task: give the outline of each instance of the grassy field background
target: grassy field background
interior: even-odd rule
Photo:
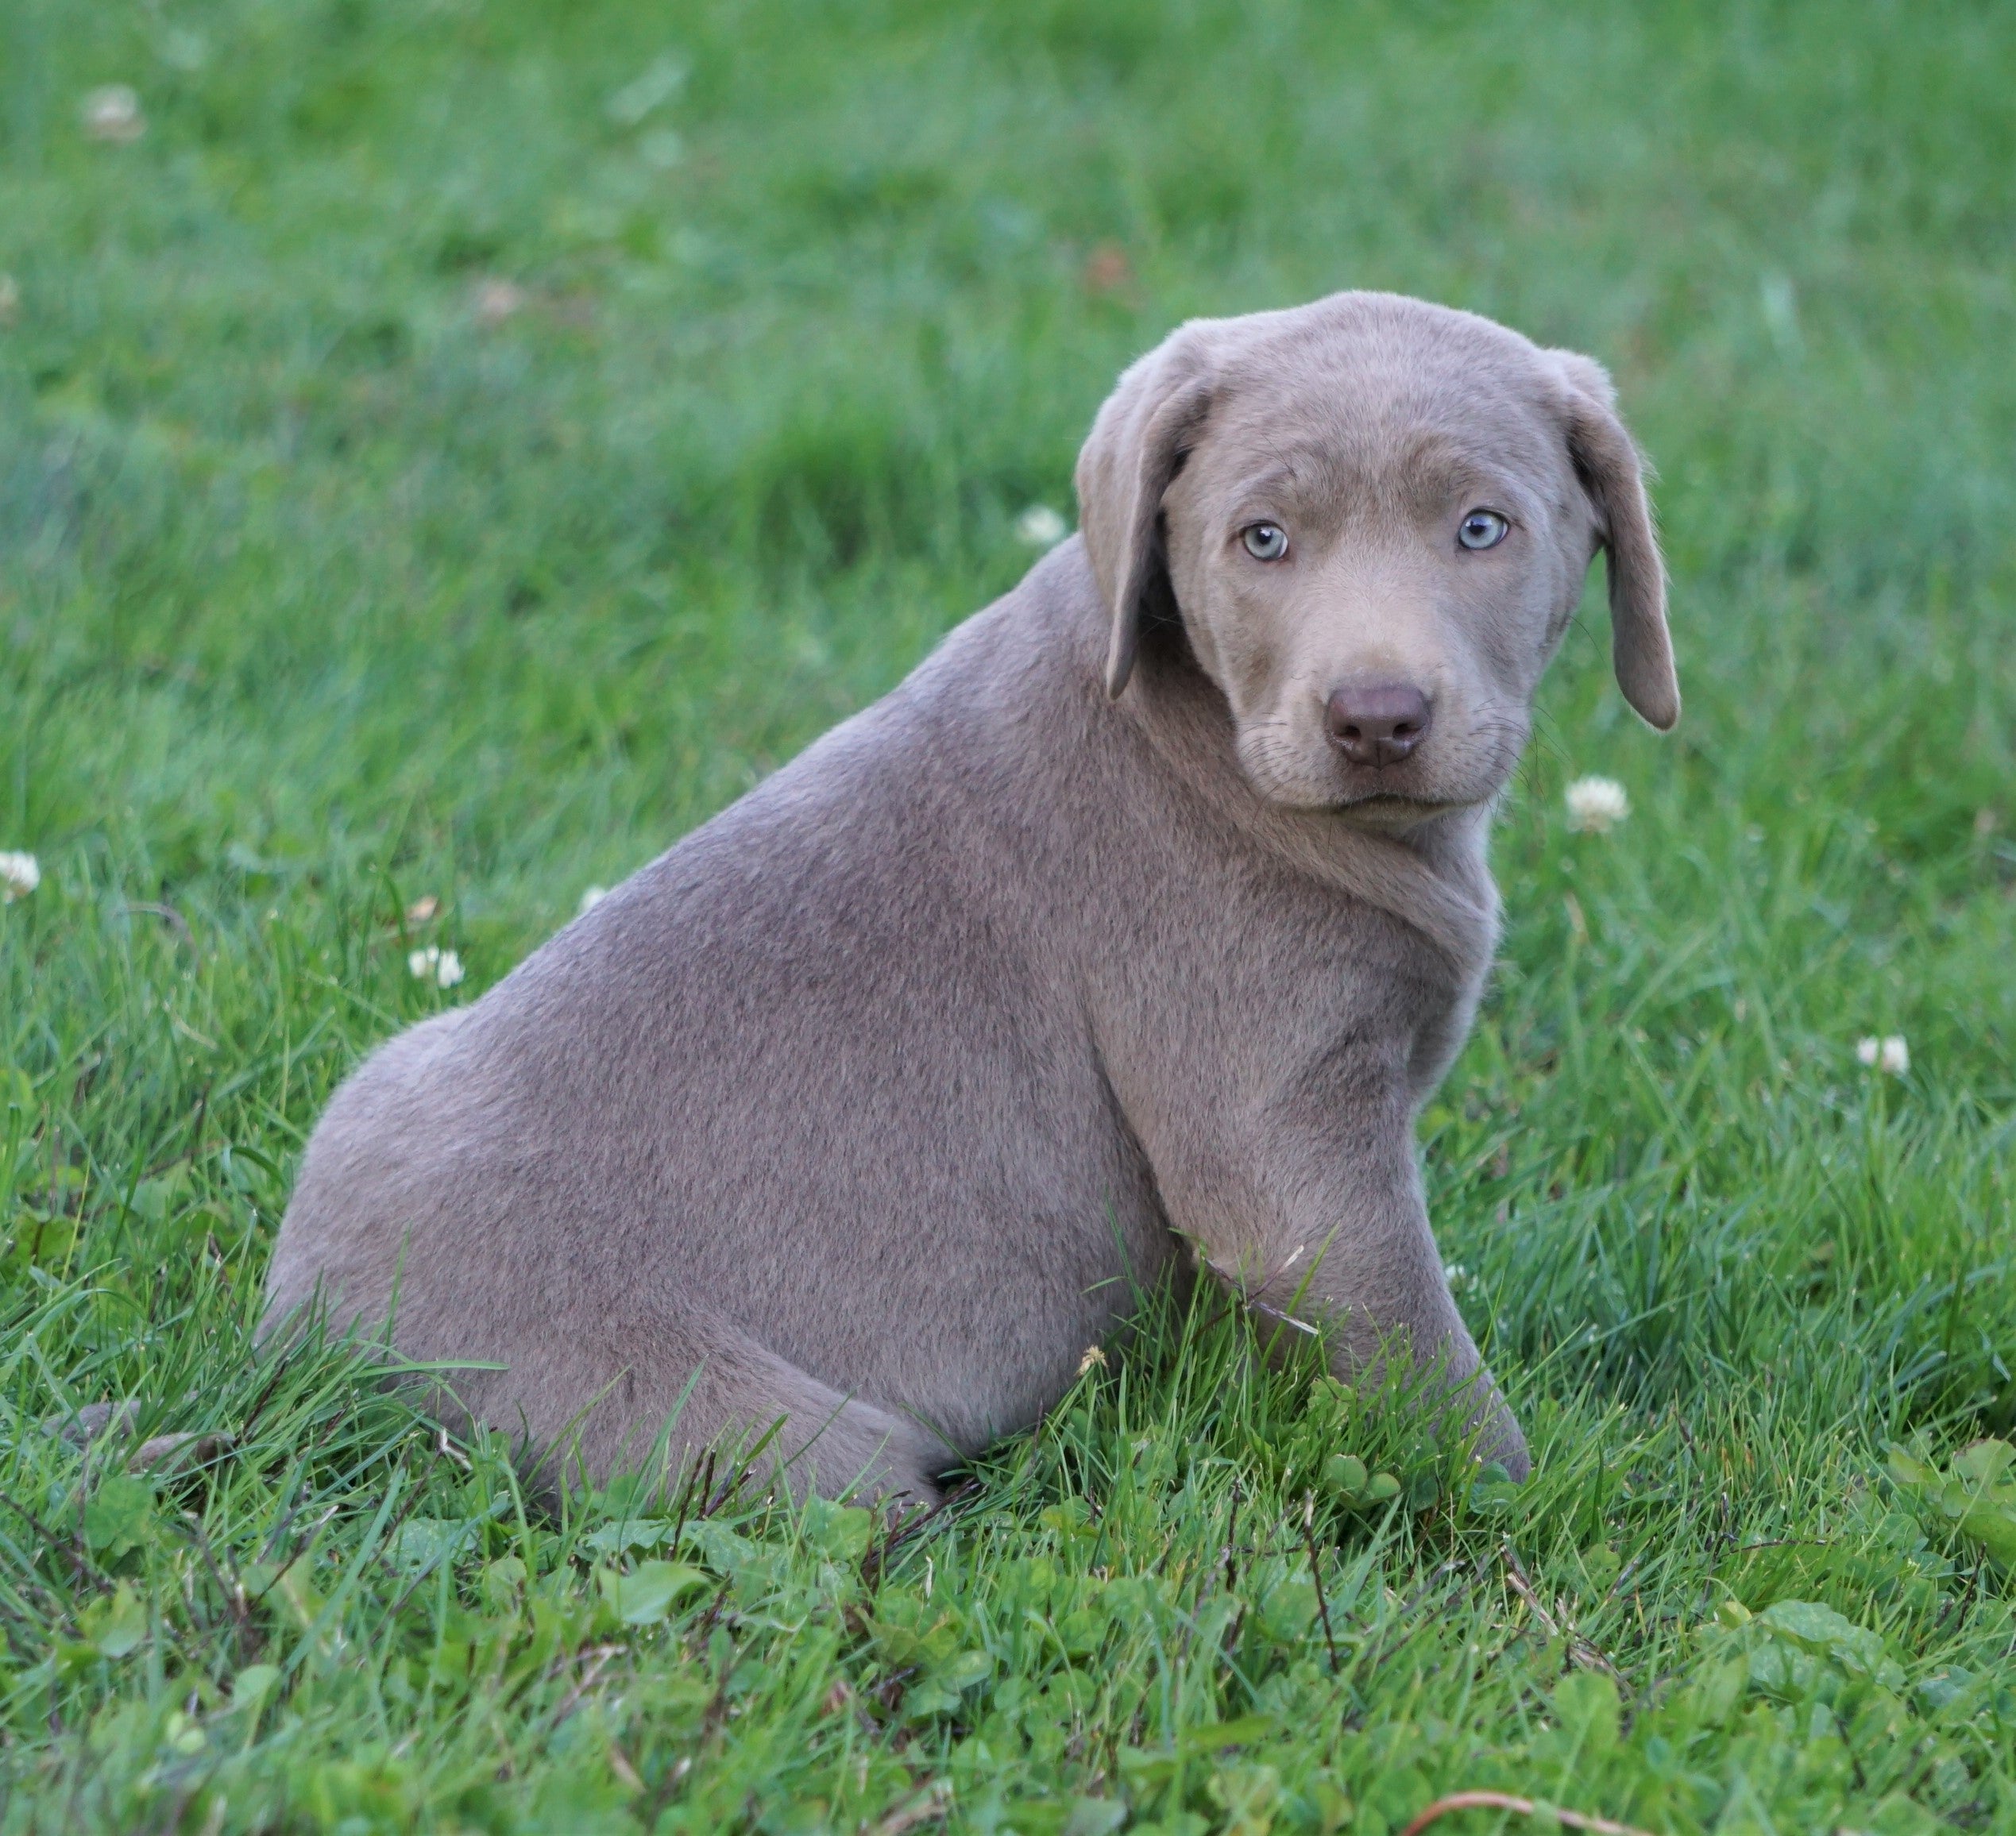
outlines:
[[[1001,1831],[1394,1831],[1440,1792],[1496,1788],[1672,1832],[2016,1827],[2016,1520],[1989,1437],[2016,1424],[2016,21],[2002,5],[964,3],[474,0],[6,0],[0,37],[0,847],[35,853],[44,880],[0,916],[0,1829]],[[1250,1371],[1236,1321],[1161,1313],[937,1522],[895,1538],[859,1511],[782,1509],[721,1483],[660,1518],[616,1495],[551,1520],[523,1509],[497,1447],[445,1443],[337,1347],[273,1366],[249,1352],[265,1253],[305,1132],[346,1068],[399,1024],[479,991],[576,908],[871,697],[1029,563],[1017,516],[1068,499],[1076,444],[1118,368],[1184,315],[1279,306],[1352,284],[1471,307],[1606,361],[1659,472],[1687,718],[1669,741],[1640,729],[1609,685],[1599,594],[1571,636],[1495,845],[1510,932],[1478,1033],[1423,1126],[1438,1228],[1467,1313],[1533,1435],[1535,1476],[1517,1491],[1456,1472],[1404,1406]],[[191,1433],[179,1471],[126,1472],[132,1439],[88,1459],[45,1425],[106,1398],[141,1398],[135,1435]],[[1592,771],[1624,782],[1635,813],[1608,835],[1569,832],[1562,785]],[[1908,1074],[1863,1066],[1859,1038],[1906,1036]],[[467,965],[447,990],[407,970],[430,944]]]

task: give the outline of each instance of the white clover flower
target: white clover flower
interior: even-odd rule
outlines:
[[[1859,1040],[1856,1050],[1858,1060],[1862,1065],[1898,1077],[1905,1076],[1910,1070],[1910,1055],[1907,1041],[1902,1035],[1881,1037],[1868,1036]]]
[[[37,857],[29,852],[0,852],[0,904],[10,903],[30,893],[39,885],[41,876]]]
[[[530,299],[526,290],[518,284],[504,277],[491,277],[481,281],[473,291],[473,309],[478,322],[487,327],[500,325],[524,309]]]
[[[1444,1264],[1443,1271],[1446,1283],[1453,1290],[1461,1289],[1469,1285],[1471,1277],[1466,1267],[1458,1262]]]
[[[1080,1379],[1095,1367],[1104,1367],[1108,1360],[1101,1346],[1095,1344],[1087,1348],[1079,1363],[1076,1374]]]
[[[125,145],[137,140],[145,132],[146,124],[137,91],[127,84],[112,84],[93,89],[84,96],[80,111],[84,131],[92,139]]]
[[[608,889],[598,885],[591,885],[584,889],[577,905],[577,916],[585,916],[608,896]]]
[[[1628,796],[1623,785],[1613,779],[1593,776],[1576,779],[1566,787],[1565,796],[1569,814],[1569,827],[1578,832],[1604,833],[1626,819],[1631,812]]]
[[[1014,528],[1018,538],[1029,546],[1047,550],[1063,541],[1069,531],[1062,515],[1048,505],[1038,503],[1026,507],[1016,519]]]
[[[457,952],[431,945],[411,951],[407,959],[409,972],[415,979],[433,981],[443,989],[454,986],[464,979],[465,970]]]

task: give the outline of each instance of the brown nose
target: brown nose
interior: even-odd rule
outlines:
[[[1331,742],[1352,764],[1377,769],[1403,761],[1414,751],[1425,735],[1431,723],[1430,705],[1420,691],[1408,685],[1387,684],[1335,689],[1326,704],[1326,728]]]

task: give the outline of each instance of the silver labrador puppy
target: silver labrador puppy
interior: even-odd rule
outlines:
[[[1601,368],[1471,315],[1396,296],[1357,291],[1295,310],[1187,324],[1127,372],[1097,418],[1076,471],[1083,530],[955,632],[902,685],[625,883],[475,1003],[396,1037],[342,1087],[313,1137],[272,1258],[267,1330],[320,1297],[336,1323],[359,1319],[411,1359],[492,1363],[454,1379],[459,1407],[545,1451],[572,1441],[583,1476],[643,1457],[674,1411],[674,1453],[785,1422],[770,1448],[801,1486],[933,1495],[934,1475],[1051,1405],[1129,1298],[1191,1246],[1256,1301],[1327,1316],[1345,1366],[1402,1345],[1461,1384],[1485,1451],[1522,1475],[1527,1452],[1450,1297],[1424,1207],[1412,1122],[1465,1037],[1495,945],[1497,902],[1485,859],[1490,814],[1528,735],[1530,700],[1598,549],[1607,550],[1616,676],[1632,707],[1661,729],[1679,713],[1659,559],[1636,454]]]

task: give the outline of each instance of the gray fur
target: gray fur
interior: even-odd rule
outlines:
[[[1394,1345],[1443,1360],[1497,1458],[1523,1474],[1527,1454],[1450,1297],[1424,1206],[1413,1120],[1465,1038],[1496,943],[1498,903],[1485,859],[1489,813],[1526,740],[1531,697],[1599,546],[1609,548],[1618,676],[1634,706],[1658,727],[1678,717],[1660,569],[1634,453],[1599,367],[1461,312],[1361,292],[1283,312],[1187,325],[1130,370],[1098,417],[1078,469],[1083,530],[947,639],[904,683],[629,880],[471,1006],[415,1027],[376,1052],[339,1091],[311,1140],[272,1263],[268,1329],[321,1296],[337,1321],[384,1321],[407,1357],[496,1363],[453,1380],[468,1412],[549,1448],[576,1429],[587,1476],[642,1457],[673,1412],[674,1452],[786,1420],[771,1449],[805,1485],[929,1495],[945,1466],[1036,1419],[1148,1282],[1182,1265],[1184,1240],[1257,1300],[1325,1315],[1351,1367]],[[1400,678],[1429,696],[1434,725],[1412,757],[1377,771],[1348,763],[1324,739],[1323,699],[1340,684]],[[1512,519],[1500,548],[1461,550],[1453,530],[1477,503]],[[1288,560],[1255,562],[1238,533],[1257,517],[1289,531]]]

